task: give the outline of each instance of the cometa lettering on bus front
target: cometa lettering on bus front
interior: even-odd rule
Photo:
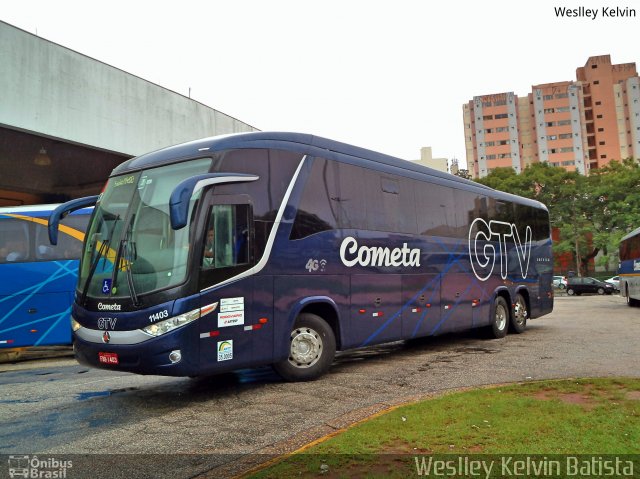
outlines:
[[[410,249],[405,242],[401,248],[390,249],[389,247],[371,247],[363,245],[359,247],[356,239],[352,237],[346,237],[342,242],[340,249],[340,257],[344,265],[348,267],[352,267],[359,264],[361,266],[375,266],[379,267],[388,266],[420,267],[420,249],[416,248]]]
[[[119,304],[104,304],[100,302],[99,304],[98,302],[98,310],[102,311],[106,310],[111,311],[120,311],[121,309],[121,305]]]

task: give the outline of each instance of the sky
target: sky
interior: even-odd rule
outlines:
[[[419,159],[421,147],[430,146],[434,157],[457,158],[463,168],[466,164],[462,106],[477,95],[510,92],[525,96],[534,84],[575,80],[575,69],[584,65],[589,57],[610,54],[613,63],[639,62],[640,3],[635,0],[611,0],[604,2],[569,0],[504,1],[352,0],[180,0],[112,0],[105,2],[66,0],[2,0],[0,20],[189,97],[262,130],[304,132],[342,141],[410,160]],[[597,17],[558,17],[556,11],[561,7],[597,9]],[[636,8],[636,17],[602,17],[602,7]]]

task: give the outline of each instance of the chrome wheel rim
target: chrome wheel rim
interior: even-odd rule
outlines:
[[[519,299],[516,303],[514,307],[514,318],[515,322],[519,325],[523,325],[526,323],[527,315],[526,305],[522,299]]]
[[[507,312],[505,308],[501,303],[496,306],[495,318],[495,322],[497,327],[500,331],[506,327],[507,321],[507,316],[508,318]]]
[[[313,366],[320,359],[323,345],[321,335],[311,328],[305,327],[303,328],[298,328],[292,331],[290,339],[291,339],[290,354],[288,359],[290,364],[298,368],[308,368]]]

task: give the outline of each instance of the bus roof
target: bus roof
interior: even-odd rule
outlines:
[[[496,190],[476,182],[385,154],[356,146],[309,134],[286,132],[250,132],[216,136],[197,140],[168,147],[127,160],[114,169],[111,176],[114,176],[184,160],[194,158],[218,151],[245,148],[272,148],[296,151],[314,156],[323,156],[327,151],[350,157],[354,164],[371,167],[371,162],[427,176],[449,186],[470,190],[476,189],[505,200],[528,204],[546,210],[545,206],[539,202]]]

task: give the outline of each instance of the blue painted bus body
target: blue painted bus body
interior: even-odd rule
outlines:
[[[203,283],[204,273],[195,257],[201,251],[206,223],[200,212],[208,197],[204,195],[192,214],[189,273],[183,283],[141,297],[142,306],[132,305],[128,298],[113,298],[109,296],[80,299],[81,283],[72,313],[79,329],[74,335],[76,354],[80,362],[94,366],[146,374],[203,375],[275,363],[287,359],[293,326],[301,313],[313,313],[327,322],[335,333],[337,349],[343,350],[399,340],[490,326],[497,296],[502,297],[511,305],[519,292],[527,300],[528,320],[549,313],[553,308],[551,243],[546,208],[540,203],[490,189],[478,184],[371,151],[307,135],[280,133],[250,133],[196,141],[134,158],[114,170],[112,178],[219,152],[262,149],[299,152],[301,158],[272,227],[272,243],[262,258],[256,257],[250,271],[210,284]],[[470,209],[460,216],[457,232],[422,234],[415,227],[416,234],[361,228],[332,228],[299,237],[295,231],[307,185],[319,179],[312,172],[322,162],[336,162],[380,173],[394,181],[410,181],[416,196],[423,181],[426,189],[438,187],[471,195]],[[159,317],[177,317],[200,308],[203,315],[197,320],[157,337],[142,332]],[[237,323],[225,326],[222,304],[240,302],[243,308]],[[485,199],[492,205],[473,221],[473,203]],[[442,199],[442,212],[459,207],[453,200]],[[416,200],[415,215],[420,223],[420,210],[429,206]],[[527,225],[535,220],[525,215],[539,213],[535,228]],[[179,350],[182,359],[174,363],[169,356]],[[381,186],[393,195],[394,186]],[[214,313],[203,313],[212,304]],[[137,256],[145,256],[138,244]]]
[[[626,298],[629,306],[640,306],[640,228],[637,228],[622,238],[619,247],[619,254],[620,260],[618,272],[620,279],[620,294]]]
[[[63,233],[64,239],[59,248],[53,248],[48,244],[46,232],[46,221],[55,205],[0,208],[0,251],[0,279],[0,349],[15,348],[30,346],[61,345],[71,344],[70,314],[77,280],[78,261],[82,240],[90,209],[74,213],[63,225],[73,223],[76,237]],[[18,248],[22,248],[19,254],[8,250],[10,241]]]

